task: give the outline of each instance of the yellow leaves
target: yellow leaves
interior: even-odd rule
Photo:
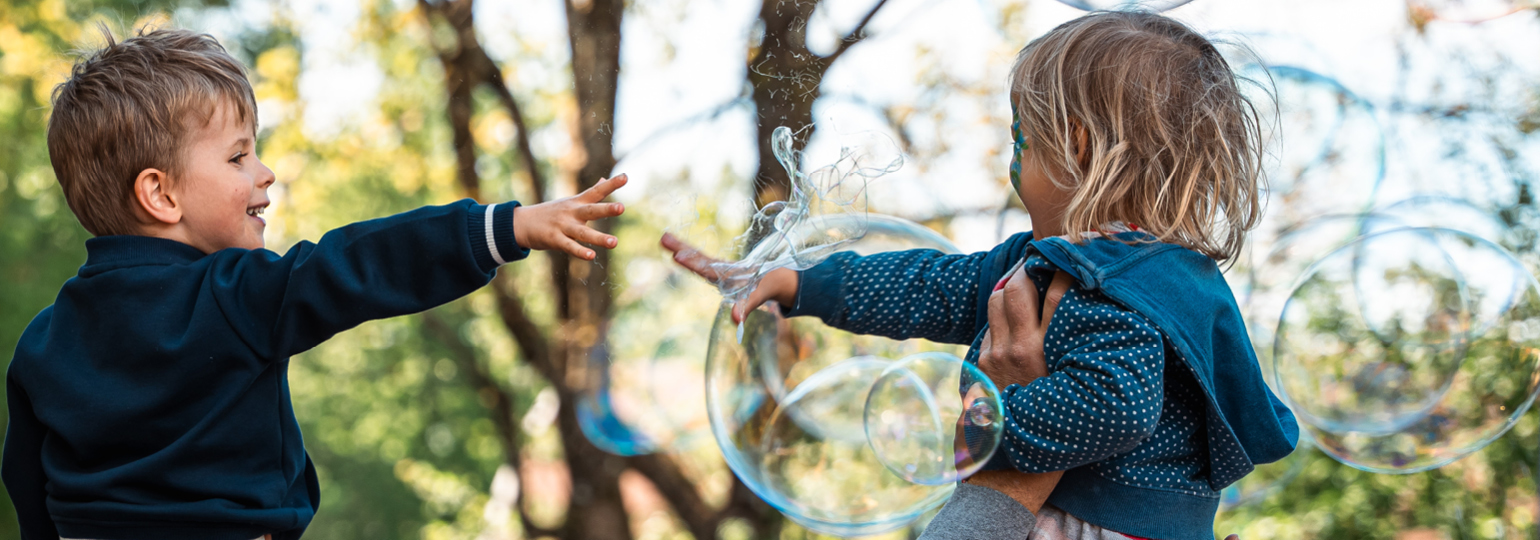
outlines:
[[[291,46],[280,46],[262,53],[256,60],[255,73],[258,77],[258,82],[254,89],[257,100],[276,99],[286,101],[294,101],[298,100],[297,81],[301,66],[299,51]]]
[[[57,53],[34,33],[24,33],[11,23],[0,26],[0,74],[12,76],[35,78],[40,74],[50,58]]]

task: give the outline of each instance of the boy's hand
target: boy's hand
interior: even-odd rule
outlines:
[[[1025,385],[1038,378],[1047,376],[1048,372],[1042,348],[1046,331],[1057,305],[1074,281],[1062,271],[1056,274],[1049,288],[1047,299],[1043,304],[1041,315],[1037,314],[1038,294],[1035,287],[1027,277],[1023,268],[1008,277],[1003,287],[993,292],[988,303],[989,328],[981,345],[979,366],[1001,390],[1012,384]],[[1028,473],[1012,470],[981,471],[965,481],[971,484],[993,489],[1007,495],[1036,515],[1056,486],[1064,471]]]
[[[784,307],[795,304],[799,283],[799,274],[795,271],[785,268],[778,268],[765,274],[757,286],[746,299],[737,303],[732,310],[733,323],[741,323],[748,312],[769,301],[775,301]],[[672,253],[676,263],[713,283],[720,283],[724,277],[718,269],[723,267],[722,261],[708,256],[666,232],[661,239],[661,245]]]
[[[534,250],[559,249],[573,256],[586,260],[593,260],[597,253],[579,243],[601,246],[607,249],[616,247],[618,239],[589,227],[586,222],[622,215],[625,207],[619,203],[600,203],[604,198],[627,183],[627,177],[623,174],[603,180],[583,192],[573,196],[535,205],[515,208],[513,217],[515,240],[518,245]]]
[[[1011,384],[1024,385],[1048,374],[1043,351],[1044,337],[1056,307],[1073,282],[1069,275],[1061,271],[1056,273],[1043,303],[1041,315],[1037,314],[1038,292],[1026,274],[1025,269],[1021,269],[1008,277],[1004,287],[992,293],[988,303],[989,328],[980,346],[979,367],[1002,391]]]

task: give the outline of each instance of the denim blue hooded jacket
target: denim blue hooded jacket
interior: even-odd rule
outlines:
[[[1180,474],[1196,473],[1205,493],[1181,493],[1110,480],[1092,464],[1069,468],[1049,502],[1091,523],[1117,531],[1152,538],[1213,538],[1212,523],[1218,503],[1217,491],[1250,472],[1257,465],[1275,461],[1291,453],[1297,443],[1298,429],[1292,414],[1266,386],[1237,305],[1216,264],[1206,256],[1177,245],[1154,242],[1142,233],[1122,233],[1118,240],[1098,238],[1076,244],[1057,237],[1034,242],[1029,233],[1015,235],[988,253],[945,256],[933,251],[899,252],[860,257],[844,252],[802,273],[797,303],[788,315],[813,315],[836,327],[899,338],[924,337],[946,342],[974,345],[968,360],[977,358],[977,347],[988,324],[987,303],[993,287],[1017,261],[1029,256],[1068,273],[1076,280],[1075,294],[1132,313],[1142,327],[1157,331],[1168,374],[1181,367],[1182,378],[1165,377],[1164,389],[1167,402],[1187,393],[1191,416],[1203,419],[1195,437],[1176,443],[1194,446],[1176,451],[1208,460]],[[1171,404],[1156,404],[1144,416],[1171,414]],[[898,307],[907,323],[878,312]],[[1009,466],[1001,451],[989,468]],[[1052,406],[1071,406],[1074,396],[1065,396]],[[1160,376],[1153,375],[1159,396]],[[1034,279],[1042,289],[1047,281]]]

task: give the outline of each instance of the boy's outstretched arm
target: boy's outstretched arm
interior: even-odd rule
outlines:
[[[948,255],[934,250],[918,249],[876,254],[863,257],[850,252],[836,253],[823,262],[805,271],[778,269],[765,274],[759,286],[745,300],[734,307],[733,319],[740,322],[747,312],[770,300],[776,300],[789,315],[815,315],[831,326],[853,332],[902,339],[919,337],[945,343],[970,344],[978,330],[979,274],[990,251],[966,255]],[[709,280],[716,281],[712,266],[717,260],[708,257],[666,233],[661,244],[674,253],[675,261]]]
[[[4,445],[3,459],[0,463],[0,473],[17,514],[21,535],[24,540],[44,539],[57,540],[59,536],[46,507],[46,482],[41,454],[45,429],[35,416],[29,400],[22,388],[7,377],[6,391],[9,414]]]
[[[620,215],[625,209],[619,203],[603,203],[603,199],[627,182],[624,175],[602,181],[575,196],[523,208],[517,202],[482,206],[468,200],[437,207],[427,207],[383,218],[348,225],[327,233],[318,243],[301,242],[282,256],[265,250],[218,252],[209,274],[219,308],[251,348],[265,358],[278,360],[309,349],[330,337],[367,321],[423,311],[469,294],[489,282],[501,264],[524,258],[530,249],[558,249],[588,261],[596,252],[581,243],[612,249],[618,239],[586,226],[588,221]]]

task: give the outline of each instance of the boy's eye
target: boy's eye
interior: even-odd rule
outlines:
[[[242,158],[249,154],[242,152],[234,155],[229,161],[232,163],[239,164]]]

